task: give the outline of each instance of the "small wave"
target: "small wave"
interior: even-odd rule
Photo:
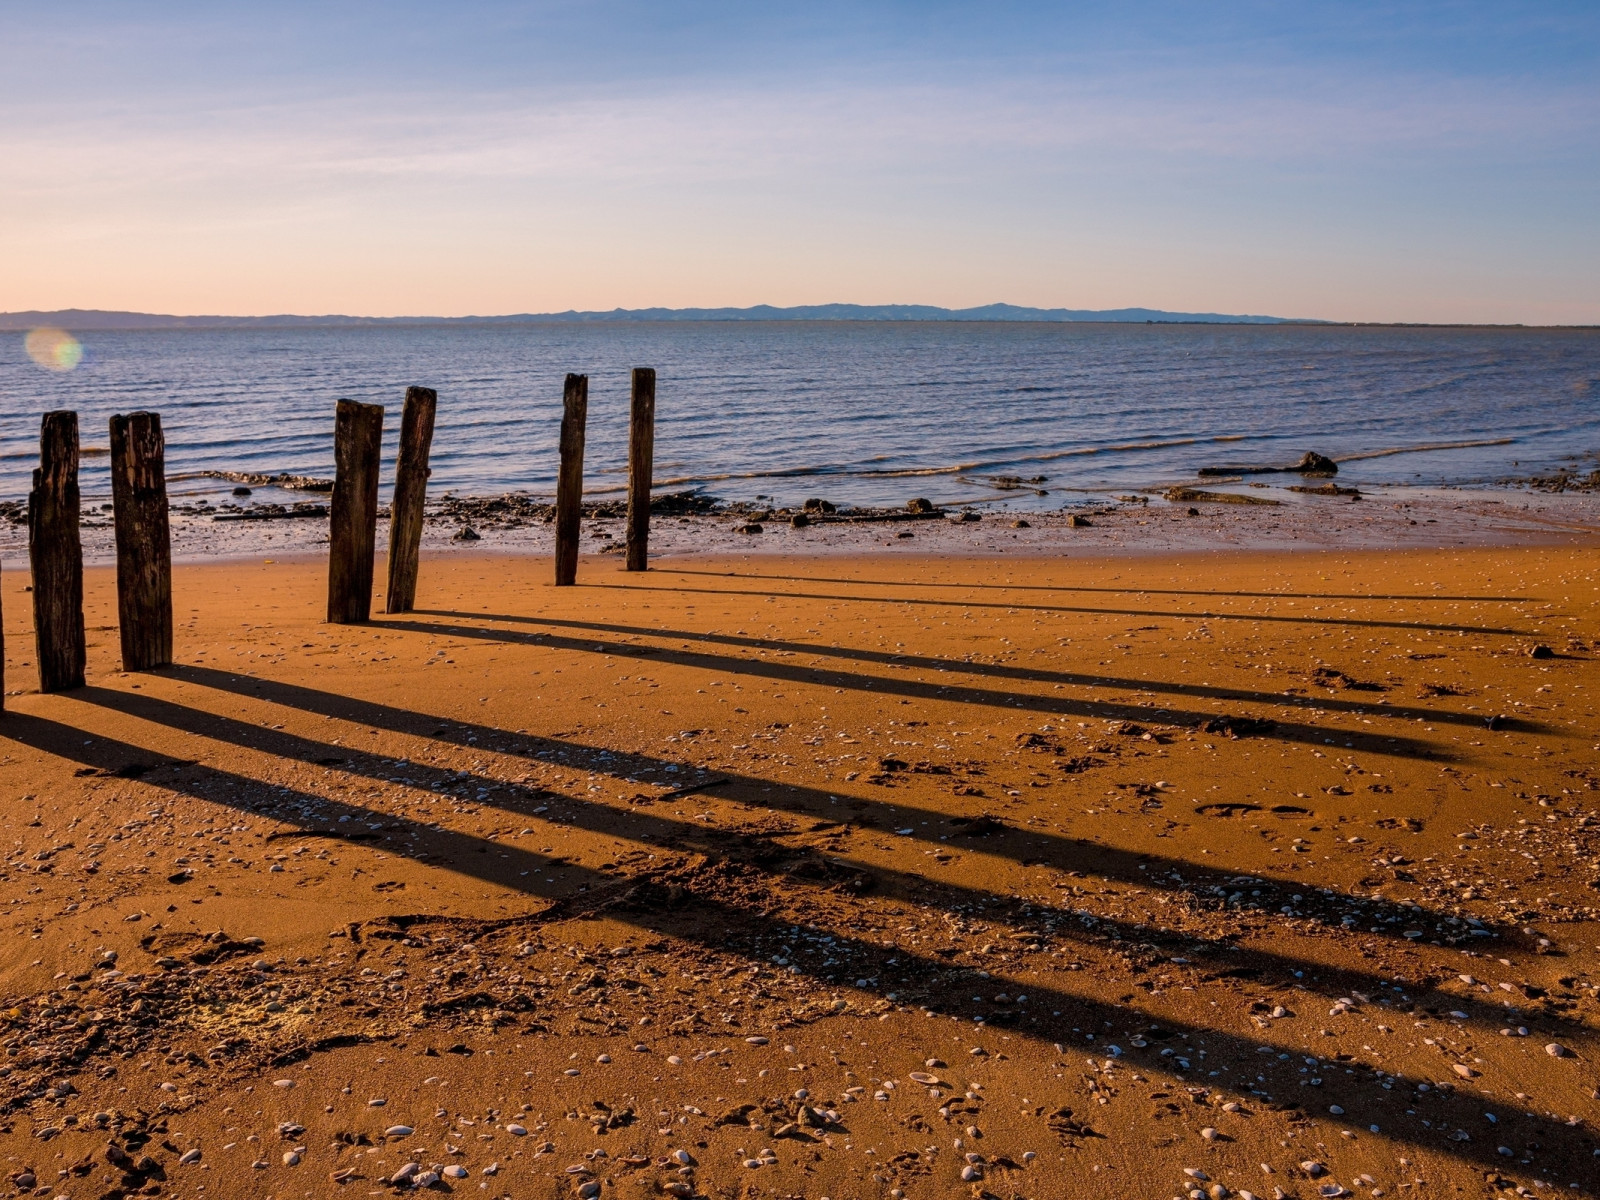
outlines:
[[[1506,438],[1424,444],[1413,446],[1391,448],[1354,454],[1335,456],[1335,461],[1342,462],[1359,461],[1412,453],[1515,444],[1517,438],[1507,437]]]

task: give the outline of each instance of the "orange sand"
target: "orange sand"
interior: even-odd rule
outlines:
[[[1311,1197],[1331,1183],[1363,1194],[1481,1195],[1600,1182],[1597,1019],[1597,551],[1568,548],[1102,559],[675,559],[641,577],[586,559],[580,588],[552,589],[546,559],[484,556],[425,563],[418,613],[358,627],[324,626],[321,564],[259,561],[178,569],[179,666],[153,675],[118,673],[111,574],[89,571],[90,686],[68,695],[15,694],[34,680],[23,574],[3,576],[8,712],[0,720],[0,821],[5,822],[1,1174],[52,1197],[376,1195],[402,1163],[442,1171],[438,1189],[485,1197],[704,1195],[708,1197],[1184,1197],[1193,1186]]]

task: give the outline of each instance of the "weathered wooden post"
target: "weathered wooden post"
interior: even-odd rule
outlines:
[[[556,505],[556,535],[555,582],[558,587],[575,584],[579,547],[582,495],[584,442],[587,404],[587,375],[568,374],[565,382],[559,446],[560,456]]]
[[[139,412],[110,418],[111,461],[121,650],[124,671],[133,672],[169,665],[172,660],[173,628],[171,560],[168,503],[164,473],[164,442],[159,413]]]
[[[413,611],[420,564],[420,549],[427,482],[430,475],[429,459],[435,420],[437,392],[430,388],[411,386],[406,392],[391,514],[386,612],[392,614],[407,613]]]
[[[79,444],[77,414],[71,410],[46,413],[41,426],[41,466],[34,472],[29,504],[30,559],[32,568],[35,633],[41,692],[57,692],[83,686],[85,680],[86,642],[83,603],[83,574],[79,519]]]
[[[5,708],[5,652],[3,606],[3,562],[0,562],[0,716],[4,716]]]
[[[629,452],[629,480],[626,543],[626,569],[631,572],[648,570],[648,546],[653,456],[656,374],[653,368],[634,368],[632,372],[632,397]]]
[[[336,473],[331,505],[328,616],[329,623],[360,623],[369,620],[374,567],[380,455],[384,407],[340,399],[337,406],[335,434]]]

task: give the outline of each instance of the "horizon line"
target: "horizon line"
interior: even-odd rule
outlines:
[[[52,324],[99,331],[268,326],[321,326],[582,323],[628,322],[653,323],[823,322],[898,323],[930,322],[977,323],[1279,325],[1301,325],[1384,328],[1595,329],[1595,324],[1531,324],[1523,322],[1489,322],[1367,321],[1179,311],[1134,307],[1107,309],[1042,308],[998,303],[957,309],[934,305],[835,303],[797,306],[653,307],[449,316],[420,314],[391,316],[280,313],[251,315],[150,313],[134,310],[74,308],[0,311],[0,332],[19,332]]]

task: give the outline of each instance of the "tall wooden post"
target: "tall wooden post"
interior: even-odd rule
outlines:
[[[173,637],[172,584],[168,503],[164,473],[164,442],[159,413],[141,412],[113,416],[109,422],[121,649],[124,672],[142,671],[171,664]]]
[[[3,562],[0,562],[0,716],[4,716],[5,708],[5,647],[3,609]]]
[[[414,606],[420,563],[420,548],[427,481],[430,475],[429,458],[435,421],[437,392],[430,388],[411,386],[406,392],[391,514],[386,612],[393,614],[412,612]]]
[[[648,570],[648,544],[653,458],[656,374],[653,368],[634,368],[632,372],[632,396],[629,453],[629,480],[626,543],[626,569],[631,572]]]
[[[556,505],[556,537],[555,582],[557,586],[569,586],[575,584],[579,548],[582,496],[584,441],[587,405],[587,375],[568,374],[565,382],[559,447],[560,455]]]
[[[41,466],[34,472],[29,504],[30,559],[32,568],[35,633],[41,692],[57,692],[83,686],[85,680],[86,642],[83,603],[83,574],[79,519],[79,446],[77,413],[57,410],[44,415],[41,428]]]
[[[340,399],[337,406],[335,434],[336,475],[331,505],[328,616],[329,623],[360,623],[369,620],[374,569],[380,454],[384,407]]]

